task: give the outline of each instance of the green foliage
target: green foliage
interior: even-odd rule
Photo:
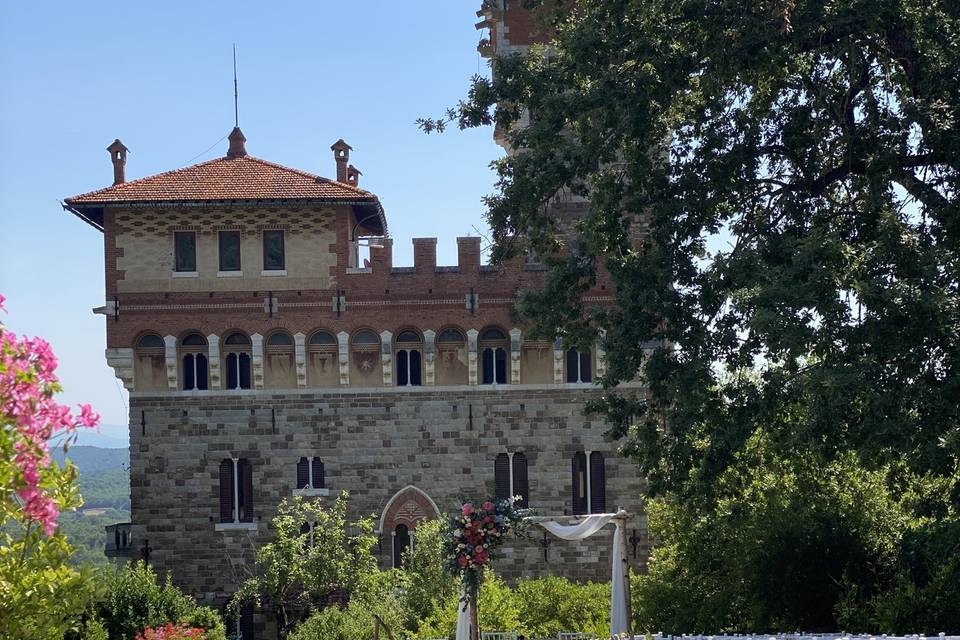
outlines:
[[[217,613],[211,609],[198,606],[195,600],[174,586],[169,575],[161,582],[152,568],[139,561],[116,571],[102,570],[107,593],[94,606],[96,615],[103,624],[112,640],[133,640],[138,632],[147,627],[154,627],[169,623],[185,623],[207,629],[204,640],[224,640],[225,628]]]
[[[940,493],[941,507],[947,510],[952,534],[930,530],[930,519],[916,516],[913,490],[930,484],[902,468],[868,469],[850,454],[825,465],[801,456],[785,458],[772,454],[757,433],[734,467],[729,467],[718,480],[717,502],[695,513],[675,496],[654,499],[648,505],[651,533],[659,539],[647,575],[639,577],[634,584],[634,613],[638,630],[670,629],[672,633],[713,632],[761,632],[772,629],[834,630],[841,627],[887,633],[931,631],[956,618],[958,589],[948,581],[957,574],[953,558],[957,549],[957,519]],[[947,555],[913,551],[927,544],[946,545]],[[911,581],[901,577],[906,570],[915,574]],[[924,498],[934,502],[936,493]]]
[[[561,631],[581,631],[595,634],[599,637],[606,637],[609,633],[610,585],[593,583],[577,584],[560,577],[553,577],[519,580],[515,589],[511,589],[497,576],[488,570],[481,585],[478,600],[479,625],[485,631],[515,631],[526,637],[555,637]],[[420,621],[418,628],[411,631],[414,638],[454,637],[456,624],[458,600],[455,595],[433,609],[430,615]]]
[[[130,510],[130,496],[129,473],[126,469],[115,469],[102,471],[98,473],[87,473],[81,469],[79,477],[79,485],[85,509],[106,508],[125,510]]]
[[[77,568],[86,565],[105,567],[110,566],[110,560],[104,555],[105,525],[131,521],[129,511],[106,509],[102,513],[98,510],[92,511],[84,508],[74,512],[66,513],[61,515],[58,521],[58,530],[65,535],[70,544],[74,547],[74,552],[70,558],[70,563]]]
[[[403,573],[405,581],[404,598],[404,609],[407,615],[404,626],[408,629],[414,630],[419,620],[426,618],[436,609],[458,595],[458,580],[448,571],[447,549],[443,534],[443,522],[438,519],[420,523],[416,530],[416,543],[405,559]]]
[[[74,634],[64,636],[69,640],[109,640],[109,636],[106,629],[101,621],[95,617],[90,617],[81,624]]]
[[[522,292],[517,312],[532,324],[531,334],[587,345],[602,334],[607,360],[603,397],[590,407],[603,413],[648,482],[655,539],[661,540],[640,607],[643,623],[675,632],[835,626],[840,618],[882,630],[914,630],[959,609],[949,556],[917,553],[912,538],[924,531],[931,548],[950,549],[960,496],[956,473],[960,451],[960,339],[960,75],[960,10],[948,0],[717,0],[604,0],[577,2],[531,1],[550,36],[549,46],[495,60],[493,79],[475,77],[468,98],[446,117],[464,128],[494,123],[515,151],[497,162],[498,191],[486,200],[497,260],[531,253],[550,267],[542,290]],[[554,199],[559,192],[589,197],[589,209],[563,225]],[[614,299],[608,307],[591,306],[582,295],[603,280]]]
[[[279,636],[284,638],[298,620],[309,614],[312,608],[322,607],[329,598],[343,594],[354,598],[378,587],[379,571],[372,550],[377,538],[372,535],[373,522],[369,519],[348,523],[346,517],[348,494],[343,492],[331,508],[325,508],[317,502],[305,501],[299,497],[281,502],[277,514],[272,521],[275,539],[257,549],[255,574],[247,579],[231,600],[230,608],[237,611],[244,602],[252,601],[273,614]],[[302,524],[314,522],[312,533],[301,533]]]

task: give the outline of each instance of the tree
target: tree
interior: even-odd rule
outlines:
[[[425,130],[495,124],[516,152],[496,162],[498,192],[486,199],[496,261],[530,252],[551,267],[542,290],[524,292],[517,307],[540,334],[585,344],[602,334],[608,360],[604,397],[591,408],[604,412],[625,453],[636,459],[653,495],[671,499],[688,513],[715,511],[733,494],[722,492],[724,473],[741,471],[749,441],[759,436],[772,459],[801,460],[819,467],[850,459],[867,472],[905,463],[907,472],[930,478],[951,506],[937,518],[955,520],[960,501],[956,470],[960,447],[960,222],[957,192],[960,163],[960,8],[947,0],[599,0],[578,2],[525,0],[550,36],[548,46],[493,61],[493,79],[475,78],[467,98],[444,119],[420,121]],[[562,190],[589,197],[589,210],[571,225],[559,224],[552,199]],[[610,306],[584,304],[583,295],[603,274],[613,286]],[[642,392],[616,386],[639,379],[647,384]]]
[[[49,453],[51,441],[66,448],[72,440],[76,429],[95,426],[99,418],[88,405],[82,405],[78,416],[54,400],[54,396],[60,389],[56,376],[56,360],[48,343],[38,338],[19,338],[0,325],[0,638],[61,638],[65,632],[76,627],[89,595],[88,575],[70,567],[68,562],[73,551],[64,535],[57,531],[57,519],[61,511],[76,509],[83,503],[77,491],[77,468],[70,463],[61,467],[51,460]],[[5,299],[0,295],[0,313]]]
[[[231,600],[230,609],[236,613],[246,602],[253,602],[271,612],[275,619],[278,637],[285,638],[295,625],[314,609],[322,609],[329,604],[346,601],[374,587],[378,573],[376,559],[371,550],[377,539],[372,534],[372,522],[368,517],[348,524],[346,513],[349,497],[344,491],[329,509],[314,501],[308,502],[297,496],[293,501],[283,500],[272,522],[275,539],[257,549],[255,574],[245,581]]]

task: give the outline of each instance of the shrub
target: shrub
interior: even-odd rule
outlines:
[[[186,595],[173,585],[169,574],[161,584],[152,568],[139,561],[120,570],[105,573],[107,592],[106,597],[97,603],[96,611],[108,632],[111,640],[132,640],[144,629],[172,623],[176,624],[183,623],[205,629],[203,640],[223,640],[225,636],[224,626],[216,612],[206,607],[199,607],[194,599]]]

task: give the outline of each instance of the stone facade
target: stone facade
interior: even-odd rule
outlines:
[[[398,523],[414,527],[421,520],[453,511],[463,497],[487,497],[494,494],[494,459],[498,453],[524,452],[528,461],[530,507],[543,514],[571,513],[571,459],[577,451],[599,451],[605,456],[607,510],[622,507],[636,514],[629,525],[640,541],[631,560],[639,568],[646,554],[645,520],[640,514],[640,481],[633,464],[618,457],[603,436],[604,424],[582,414],[583,402],[598,391],[582,387],[574,391],[547,385],[490,389],[457,387],[323,391],[248,392],[185,397],[180,393],[134,393],[131,397],[131,474],[134,541],[149,540],[152,561],[159,570],[171,570],[177,583],[210,604],[221,604],[230,596],[252,561],[255,546],[271,538],[268,525],[281,499],[295,495],[297,462],[302,456],[322,458],[329,495],[317,499],[331,502],[340,491],[350,491],[351,517],[370,515],[376,519],[381,565],[392,565],[392,534]],[[609,536],[602,535],[581,543],[552,541],[545,560],[541,532],[532,532],[533,539],[511,543],[497,569],[508,578],[554,574],[576,579],[609,580]],[[218,531],[219,466],[222,459],[249,458],[253,471],[253,523]]]

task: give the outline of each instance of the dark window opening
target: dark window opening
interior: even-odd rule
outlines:
[[[495,459],[495,494],[497,499],[507,499],[511,497],[510,478],[510,462],[508,454],[504,453],[499,453]]]
[[[219,234],[219,270],[224,272],[241,270],[241,235],[239,231],[221,231]]]
[[[507,380],[506,375],[507,365],[506,350],[497,346],[496,348],[484,348],[482,356],[482,384],[505,384]]]
[[[403,350],[398,351],[396,360],[397,378],[397,382],[398,386],[418,386],[422,385],[421,359],[421,353],[417,350]]]
[[[226,355],[227,373],[227,389],[233,390],[244,389],[250,389],[250,356],[246,353],[230,353]]]
[[[196,272],[196,233],[192,232],[175,232],[175,270],[178,272]]]
[[[566,381],[569,383],[586,383],[591,382],[591,357],[590,350],[579,351],[574,348],[567,350],[566,361]]]
[[[528,508],[529,501],[528,465],[525,453],[519,452],[513,455],[512,463],[513,479],[512,495],[521,497],[515,505],[521,508]]]
[[[585,514],[588,512],[587,499],[587,464],[585,452],[577,452],[572,459],[572,514],[577,515]]]
[[[411,546],[411,534],[407,525],[400,524],[394,529],[393,544],[393,564],[394,568],[402,568],[404,561],[406,552]]]
[[[279,230],[263,231],[263,244],[264,270],[285,270],[284,232]]]

